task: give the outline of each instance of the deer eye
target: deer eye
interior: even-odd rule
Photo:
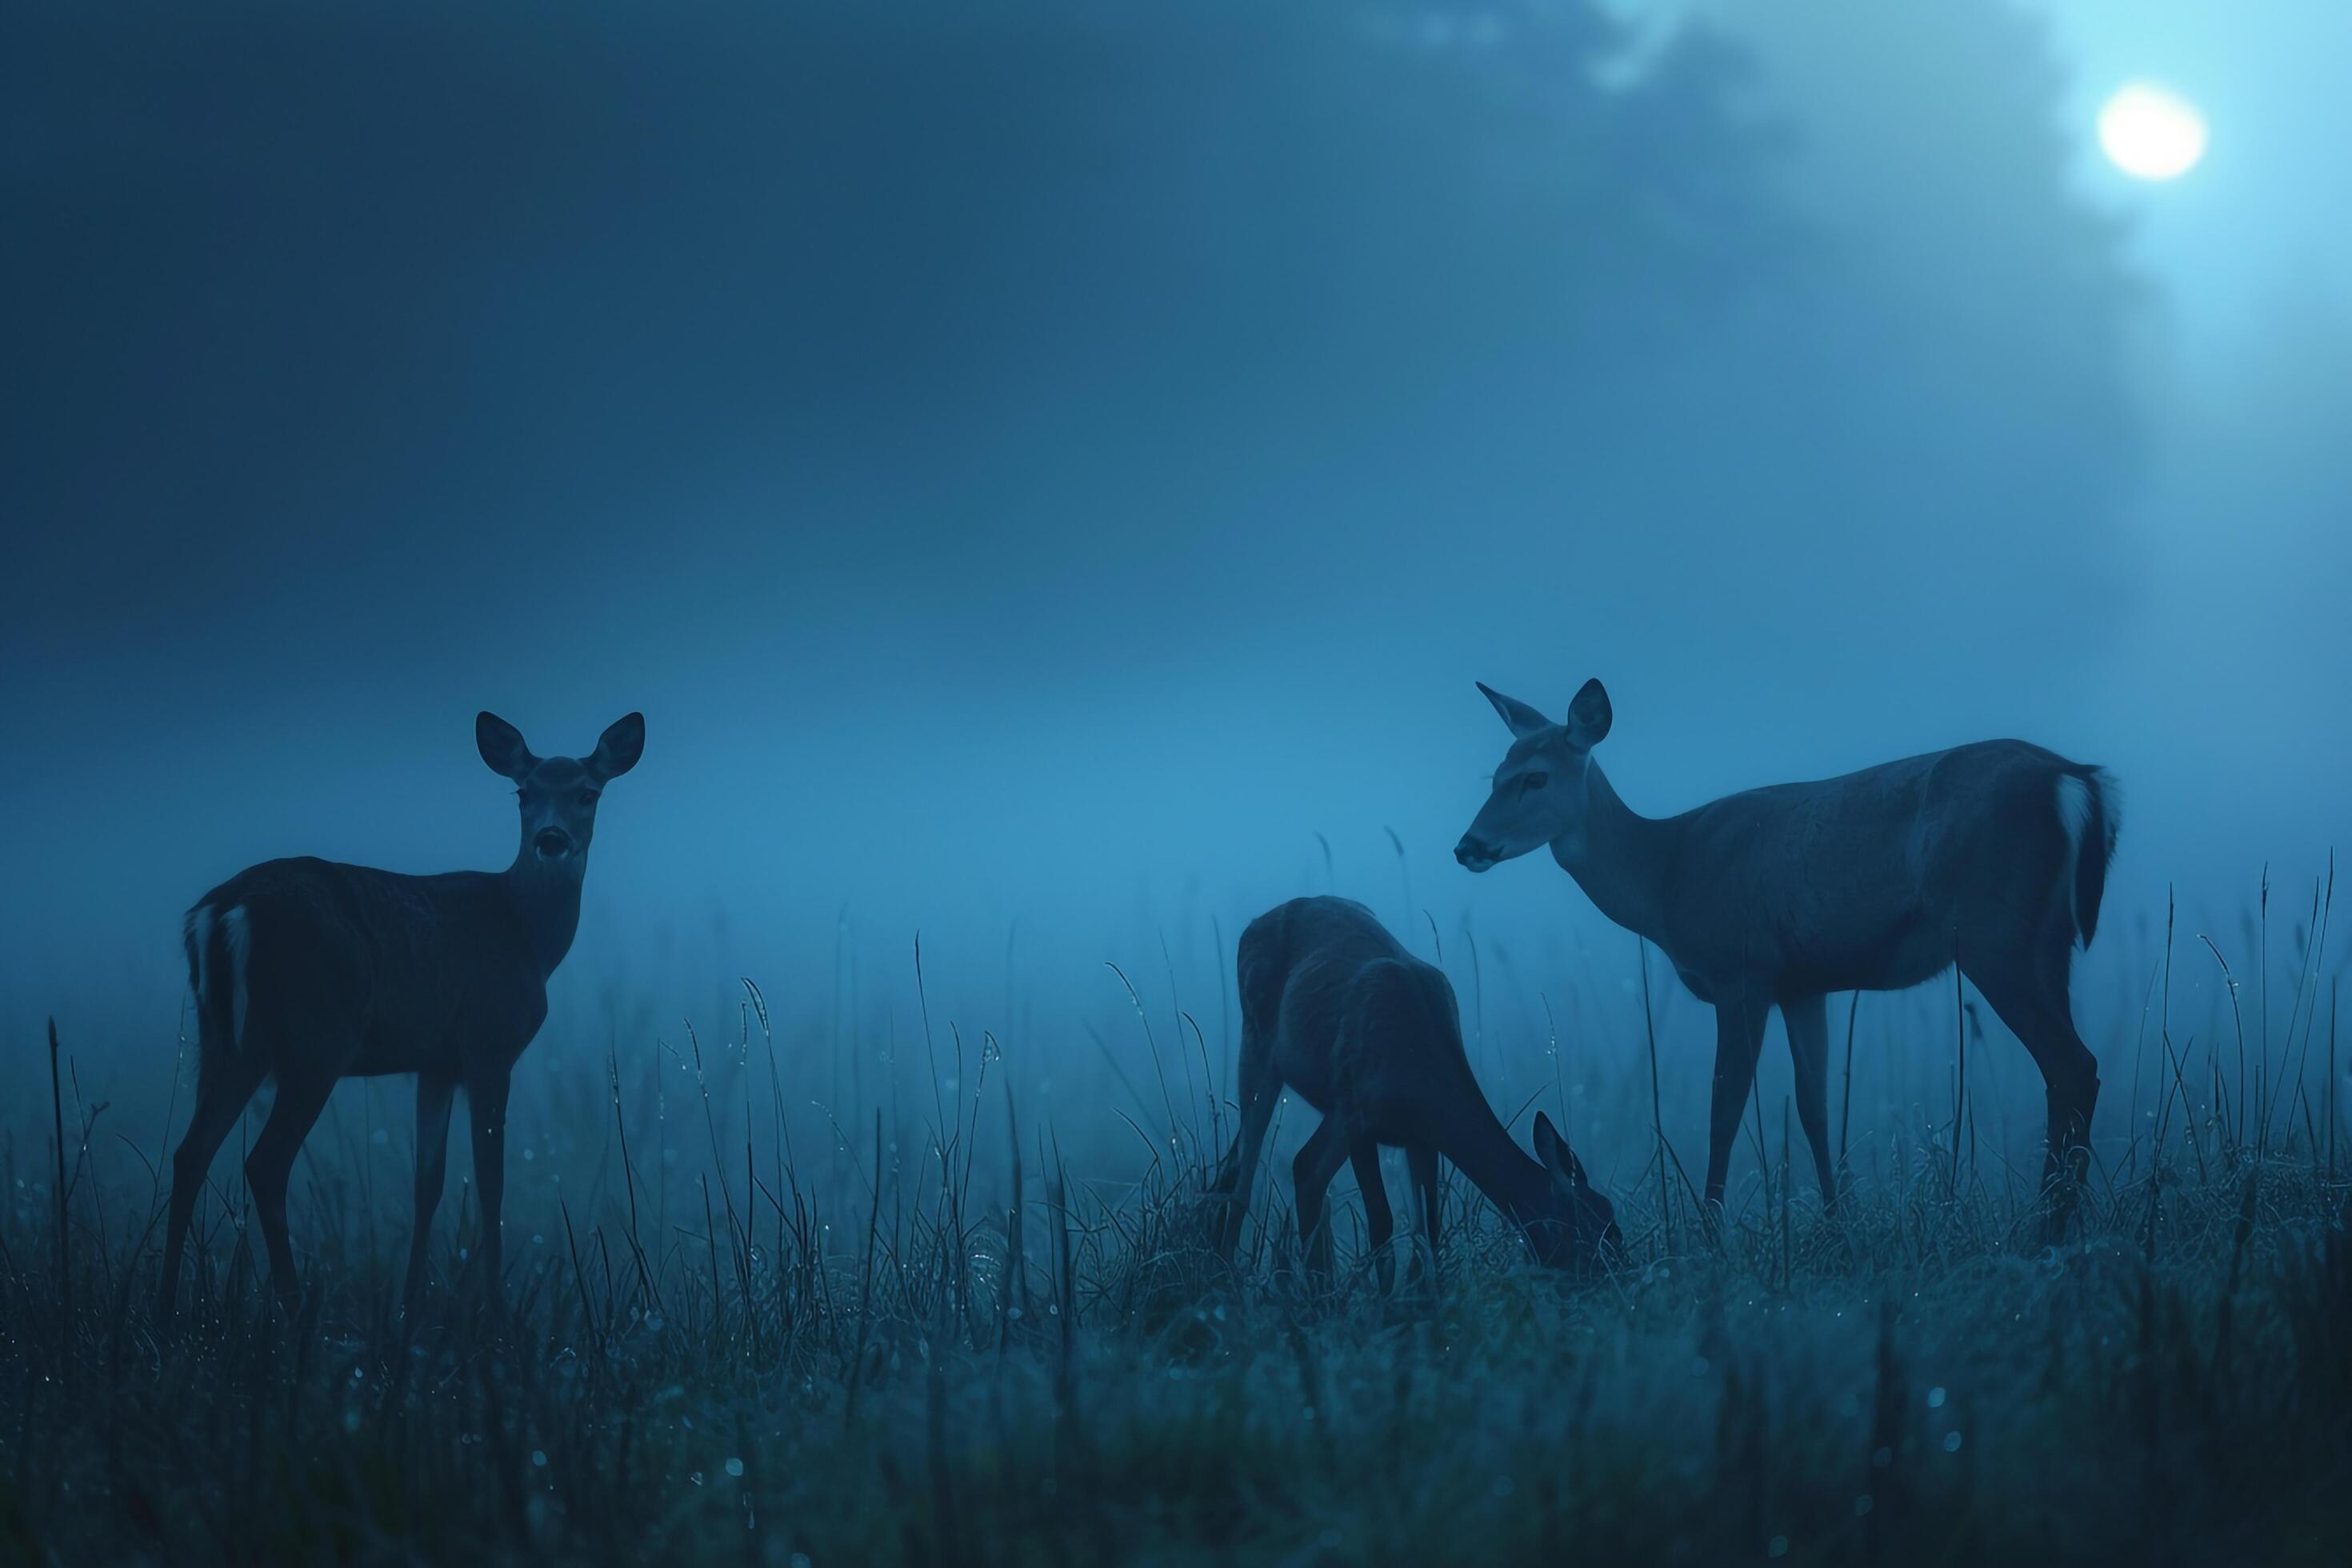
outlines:
[[[1549,773],[1539,772],[1524,774],[1522,780],[1522,793],[1531,793],[1543,788],[1548,784]]]

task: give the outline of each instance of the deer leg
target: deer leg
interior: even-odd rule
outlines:
[[[1834,1213],[1837,1205],[1837,1177],[1831,1161],[1827,1133],[1826,1072],[1828,1049],[1825,996],[1818,994],[1783,999],[1780,1005],[1794,1068],[1795,1096],[1798,1116],[1816,1165],[1825,1214]]]
[[[2062,1077],[2071,1087],[2066,1114],[2056,1146],[2064,1150],[2063,1162],[2073,1188],[2079,1188],[2088,1174],[2090,1131],[2101,1085],[2095,1058],[2080,1037],[2072,1016],[2071,973],[2074,948],[2072,912],[2064,923],[2056,927],[2042,947],[2043,962],[2039,973],[2045,1009],[2050,1018],[2053,1054]]]
[[[282,1303],[298,1300],[300,1289],[290,1247],[286,1214],[286,1200],[292,1165],[302,1143],[325,1106],[336,1080],[332,1073],[292,1079],[281,1071],[275,1102],[267,1124],[249,1152],[245,1170],[268,1255],[273,1288]]]
[[[1264,1141],[1282,1088],[1270,1065],[1255,1047],[1259,1035],[1244,1024],[1241,1060],[1241,1096],[1240,1128],[1212,1187],[1215,1247],[1222,1259],[1230,1264],[1241,1235]]]
[[[1407,1148],[1408,1169],[1422,1209],[1428,1250],[1428,1270],[1433,1287],[1439,1272],[1439,1240],[1441,1229],[1441,1196],[1438,1180],[1437,1152],[1429,1146],[1414,1145]]]
[[[510,1074],[502,1072],[494,1076],[486,1075],[468,1083],[467,1092],[475,1176],[483,1225],[478,1251],[484,1293],[494,1301],[500,1296],[502,1280],[502,1205],[505,1135]]]
[[[404,1293],[407,1310],[413,1313],[421,1296],[427,1268],[429,1239],[434,1217],[444,1190],[448,1128],[455,1087],[455,1079],[420,1072],[416,1095],[416,1159],[414,1229]]]
[[[1766,1008],[1748,1000],[1744,992],[1718,996],[1716,1002],[1717,1041],[1711,1105],[1709,1158],[1704,1195],[1706,1207],[1713,1217],[1720,1217],[1733,1142],[1753,1082],[1761,1045]]]
[[[208,1071],[200,1069],[198,1096],[189,1126],[173,1158],[173,1178],[159,1303],[159,1319],[169,1320],[175,1307],[177,1283],[194,1210],[217,1152],[258,1084],[260,1074],[248,1068],[242,1056],[226,1052]]]
[[[1327,1116],[1294,1158],[1293,1171],[1297,1215],[1307,1268],[1318,1282],[1328,1279],[1331,1265],[1331,1242],[1325,1207],[1327,1188],[1349,1157],[1349,1143],[1337,1115]]]
[[[1393,1290],[1394,1259],[1388,1247],[1394,1235],[1393,1215],[1380,1163],[1378,1145],[1368,1139],[1358,1142],[1349,1152],[1367,1215],[1367,1234],[1383,1295]]]
[[[2079,1037],[2072,1019],[2066,978],[2071,954],[2062,948],[2056,963],[2011,961],[1995,963],[1963,963],[1963,967],[1997,1015],[2028,1049],[2045,1079],[2049,1115],[2043,1187],[2048,1210],[2044,1238],[2053,1244],[2063,1237],[2087,1168],[2089,1131],[2099,1089],[2096,1060]]]

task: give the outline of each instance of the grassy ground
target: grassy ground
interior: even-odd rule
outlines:
[[[1857,1186],[1840,1221],[1822,1221],[1779,1173],[1711,1247],[1680,1191],[1621,1197],[1633,1260],[1616,1277],[1576,1287],[1532,1270],[1455,1182],[1442,1288],[1381,1296],[1360,1256],[1322,1293],[1297,1277],[1278,1199],[1232,1274],[1189,1248],[1198,1215],[1186,1182],[1065,1199],[1049,1147],[1003,1208],[970,1207],[974,1118],[932,1151],[937,1185],[828,1204],[800,1191],[787,1164],[710,1188],[709,1221],[657,1241],[626,1221],[628,1180],[595,1226],[557,1205],[512,1216],[507,1311],[477,1307],[462,1268],[413,1324],[399,1319],[390,1261],[373,1262],[331,1183],[305,1215],[310,1289],[290,1321],[266,1309],[245,1235],[224,1221],[175,1329],[155,1326],[149,1194],[77,1193],[60,1274],[53,1186],[20,1173],[0,1240],[0,1560],[101,1562],[1396,1563],[1548,1561],[1964,1563],[2014,1559],[2337,1563],[2352,1552],[2352,1247],[2314,1155],[2175,1140],[2161,1179],[2095,1183],[2074,1243],[2041,1248],[2029,1205],[1973,1183],[1933,1148]]]
[[[1625,1267],[1580,1284],[1537,1271],[1477,1195],[1449,1173],[1443,1271],[1381,1292],[1345,1184],[1334,1190],[1341,1272],[1326,1285],[1301,1279],[1283,1158],[1270,1157],[1234,1268],[1203,1255],[1200,1182],[1228,1136],[1223,1047],[1171,997],[1160,1018],[1118,971],[1114,1002],[1136,1037],[1034,1058],[934,1018],[915,959],[917,1032],[836,1013],[785,1029],[747,983],[719,1046],[658,1040],[649,1013],[553,1028],[526,1058],[510,1150],[503,1305],[488,1308],[468,1262],[480,1220],[462,1179],[440,1217],[436,1283],[413,1320],[395,1309],[407,1225],[406,1097],[394,1086],[347,1085],[299,1166],[294,1233],[307,1287],[290,1311],[267,1300],[234,1152],[217,1162],[174,1324],[154,1315],[163,1139],[121,1129],[173,1124],[177,1104],[89,1104],[72,1052],[19,1073],[0,1138],[0,1563],[1470,1563],[2352,1562],[2352,1179],[2330,973],[2299,926],[2292,992],[2258,962],[2247,1008],[2216,948],[2199,992],[2167,926],[2129,960],[2102,1029],[2104,1136],[2070,1240],[2045,1247],[2030,1185],[2041,1086],[1956,991],[1871,999],[1838,1067],[1835,1148],[1853,1154],[1838,1216],[1824,1218],[1782,1094],[1759,1092],[1721,1235],[1704,1226],[1671,1141],[1702,1106],[1707,1032],[1599,971],[1512,1026],[1465,938],[1474,1061],[1514,1121],[1546,1094],[1619,1208]],[[1278,1149],[1313,1118],[1281,1113]]]

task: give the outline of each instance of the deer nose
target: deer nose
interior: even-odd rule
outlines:
[[[1486,869],[1496,862],[1496,858],[1487,846],[1472,836],[1465,835],[1456,846],[1454,856],[1458,863],[1475,871]]]
[[[568,834],[558,828],[550,827],[542,830],[534,837],[534,847],[542,858],[558,858],[569,853],[572,847],[572,841]]]

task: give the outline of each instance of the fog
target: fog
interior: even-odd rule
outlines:
[[[2083,963],[2076,1010],[2094,1049],[2127,1051],[2175,889],[2181,1007],[2226,1005],[2198,934],[2278,989],[2341,973],[2343,942],[2305,963],[2295,934],[2344,829],[2352,489],[2352,236],[2341,78],[2352,24],[2329,5],[1795,3],[1416,10],[1353,4],[857,3],[662,9],[597,4],[486,16],[467,5],[15,6],[0,28],[0,184],[7,209],[0,653],[0,1095],[48,1110],[44,1019],[55,1016],[87,1101],[160,1109],[180,1049],[183,910],[246,864],[300,853],[414,871],[505,865],[517,835],[509,789],[475,755],[473,713],[496,710],[545,753],[582,753],[624,711],[646,714],[646,759],[604,802],[581,931],[525,1074],[656,1053],[687,1018],[730,1035],[747,974],[791,1029],[879,1054],[929,1006],[1051,1093],[1151,1070],[1114,962],[1143,990],[1163,1047],[1181,1005],[1226,1071],[1233,937],[1274,901],[1329,888],[1361,898],[1455,976],[1496,1082],[1536,1083],[1553,1041],[1612,1084],[1640,1050],[1635,948],[1541,855],[1474,879],[1450,858],[1507,740],[1475,679],[1559,713],[1588,676],[1607,681],[1617,720],[1601,756],[1628,803],[1655,816],[1741,788],[2009,734],[2114,770],[2126,805],[2103,938]],[[2134,184],[2100,162],[2090,126],[2106,91],[2144,74],[2196,98],[2213,125],[2208,161],[2173,184]],[[1669,1131],[1699,1124],[1704,1024],[1686,998],[1667,1006],[1690,1073],[1667,1089]],[[1607,1152],[1647,1137],[1620,1095],[1572,1110],[1574,1135]],[[1950,1040],[1922,1035],[1918,1072],[1939,1082]],[[2024,1091],[2032,1066],[2003,1038],[2001,1081]]]

